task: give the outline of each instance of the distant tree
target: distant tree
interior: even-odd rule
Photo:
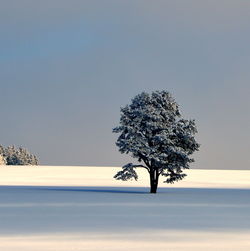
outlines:
[[[5,165],[6,164],[6,160],[4,156],[4,148],[1,144],[0,146],[0,165]]]
[[[4,156],[0,154],[0,165],[6,165],[6,161],[4,157],[2,157]]]
[[[186,175],[182,171],[189,168],[189,164],[195,161],[189,156],[199,149],[199,145],[195,140],[194,136],[197,132],[194,120],[187,120],[182,118],[179,110],[179,106],[169,92],[165,91],[155,91],[150,94],[143,92],[132,99],[132,103],[121,109],[120,125],[112,130],[120,135],[116,143],[121,153],[130,154],[138,160],[139,164],[134,164],[130,163],[123,166],[121,170],[113,177],[119,180],[139,179],[135,169],[140,167],[144,168],[148,171],[150,178],[151,193],[156,193],[157,191],[159,176],[161,175],[166,177],[165,183],[172,183],[183,179]]]
[[[3,158],[7,165],[38,165],[38,160],[36,156],[30,153],[24,148],[21,147],[17,148],[14,146],[9,146],[5,148],[2,146],[0,146],[0,154]]]
[[[0,155],[3,155],[4,153],[4,148],[1,144],[0,146]]]

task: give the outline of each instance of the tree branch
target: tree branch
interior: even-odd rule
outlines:
[[[149,172],[150,166],[150,165],[147,159],[143,154],[139,153],[138,153],[140,157],[143,161],[147,167],[147,168]]]

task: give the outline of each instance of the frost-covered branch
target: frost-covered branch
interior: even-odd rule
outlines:
[[[147,167],[143,165],[135,165],[131,163],[129,163],[125,165],[121,168],[123,169],[117,173],[114,177],[115,179],[120,180],[126,181],[132,179],[138,180],[138,176],[135,170],[133,169],[136,168],[141,167],[147,169],[145,170],[149,171],[148,167]]]
[[[135,170],[134,169],[134,165],[131,163],[130,163],[125,165],[121,168],[123,169],[117,173],[114,177],[115,179],[120,180],[126,181],[132,179],[138,180],[138,176]]]

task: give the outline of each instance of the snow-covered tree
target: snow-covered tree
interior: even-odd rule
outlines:
[[[0,154],[0,165],[6,165],[6,162],[4,157]]]
[[[131,156],[137,159],[139,163],[135,164],[130,163],[123,166],[121,170],[113,177],[120,180],[138,179],[135,168],[144,168],[148,171],[150,178],[151,193],[157,193],[159,175],[166,177],[165,182],[170,183],[183,179],[186,175],[182,171],[189,168],[190,163],[195,161],[189,156],[199,149],[199,145],[195,140],[194,136],[197,132],[194,120],[187,120],[182,117],[179,110],[179,106],[169,92],[165,91],[156,91],[149,94],[144,92],[133,98],[131,104],[121,108],[121,112],[120,125],[112,131],[120,134],[116,143],[121,153],[131,154]]]
[[[7,165],[38,165],[38,160],[36,156],[30,153],[24,148],[21,147],[17,148],[14,146],[9,146],[5,148],[4,147],[0,145],[0,154]]]
[[[6,163],[6,161],[4,155],[4,148],[1,144],[0,146],[0,165],[5,165]]]

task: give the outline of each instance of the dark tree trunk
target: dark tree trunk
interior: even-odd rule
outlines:
[[[158,184],[158,180],[159,174],[158,176],[157,170],[154,170],[150,172],[150,184],[151,190],[150,188],[150,193],[156,193],[157,191]]]

